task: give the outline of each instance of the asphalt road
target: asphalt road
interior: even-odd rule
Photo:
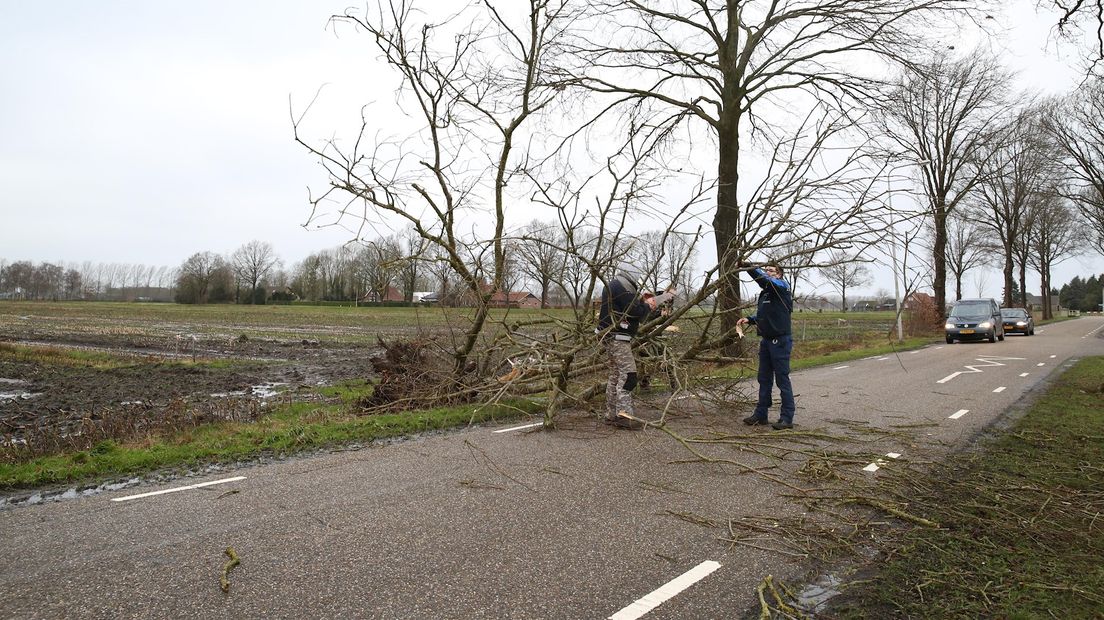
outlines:
[[[727,618],[744,616],[755,602],[755,588],[767,574],[798,581],[808,567],[785,554],[723,543],[726,519],[751,516],[769,525],[776,516],[800,514],[801,506],[782,497],[788,488],[744,469],[765,467],[784,480],[803,465],[797,453],[779,463],[757,452],[698,444],[703,453],[734,459],[742,466],[700,462],[663,431],[615,431],[582,414],[565,417],[556,431],[482,427],[357,450],[237,469],[227,473],[0,511],[0,537],[8,551],[0,573],[0,618],[302,618],[635,618],[654,605],[645,618]],[[1056,370],[1082,356],[1104,354],[1104,318],[1090,317],[1044,326],[1035,337],[1009,337],[1005,342],[940,346],[794,373],[798,396],[797,429],[855,436],[843,449],[856,454],[855,472],[892,452],[898,460],[942,458],[968,446],[1017,404],[1030,398]],[[670,427],[686,437],[775,432],[738,424],[745,411],[704,411],[671,419]],[[230,572],[231,590],[223,594],[218,584],[228,546],[234,547],[242,563]],[[210,486],[129,499],[125,497],[199,483]]]

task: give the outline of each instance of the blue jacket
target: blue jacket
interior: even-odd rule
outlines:
[[[757,267],[746,270],[762,289],[758,298],[756,314],[748,317],[749,323],[757,326],[760,336],[764,338],[775,338],[791,334],[792,292],[790,286],[786,281],[768,276],[766,272]]]
[[[602,293],[597,332],[602,334],[611,333],[618,339],[627,340],[637,332],[640,323],[649,316],[651,309],[638,295],[638,286],[632,278],[623,273],[609,281]]]

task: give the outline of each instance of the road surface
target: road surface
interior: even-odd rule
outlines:
[[[664,432],[654,429],[638,432],[610,429],[582,413],[564,418],[555,432],[509,425],[483,427],[132,488],[72,500],[12,507],[0,512],[0,532],[8,553],[0,574],[0,618],[302,618],[715,618],[744,616],[755,603],[755,589],[765,575],[800,580],[807,567],[786,553],[725,544],[728,518],[752,517],[769,526],[774,517],[800,515],[801,505],[781,496],[792,491],[774,479],[803,483],[795,474],[807,457],[795,452],[782,460],[727,445],[696,444],[703,453],[741,462],[741,466],[701,462]],[[878,469],[911,459],[932,460],[967,447],[1043,387],[1053,373],[1083,356],[1104,354],[1104,318],[1088,317],[1041,327],[1034,337],[1008,337],[1006,342],[944,345],[797,372],[792,378],[798,395],[797,430],[855,437],[833,449],[854,453],[856,480],[880,476]],[[785,435],[762,427],[747,429],[738,422],[747,411],[707,411],[671,419],[670,427],[685,437]],[[229,545],[242,560],[229,574],[231,589],[223,594],[218,583]],[[747,473],[746,468],[765,468],[766,475]]]

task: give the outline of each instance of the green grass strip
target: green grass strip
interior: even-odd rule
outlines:
[[[912,509],[942,525],[941,529],[911,530],[873,580],[852,587],[835,605],[830,617],[849,618],[903,617],[930,618],[1104,618],[1104,357],[1085,358],[1063,374],[1014,426],[963,464],[937,468],[920,488],[933,488],[932,495],[914,497]]]
[[[140,473],[167,468],[186,468],[208,463],[241,461],[263,455],[286,454],[351,443],[362,443],[380,439],[464,426],[470,423],[515,419],[527,413],[537,413],[542,406],[530,401],[481,406],[473,405],[380,415],[351,415],[345,405],[321,407],[316,404],[298,403],[283,407],[278,412],[253,423],[230,423],[212,424],[134,443],[99,442],[93,449],[72,453],[48,456],[17,464],[0,464],[0,489],[26,488],[50,484],[79,482]]]

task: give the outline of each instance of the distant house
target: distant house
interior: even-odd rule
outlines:
[[[436,292],[428,291],[416,291],[412,293],[412,301],[418,303],[435,303],[439,300],[439,296]]]
[[[1027,304],[1030,311],[1035,312],[1042,312],[1043,308],[1043,299],[1041,296],[1032,294],[1027,294]],[[1051,295],[1051,314],[1057,313],[1061,308],[1058,298],[1058,295]]]
[[[385,291],[382,292],[374,290],[368,292],[360,298],[360,302],[400,302],[405,301],[403,293],[396,287],[388,285]]]
[[[916,311],[922,309],[931,308],[935,308],[935,300],[933,296],[929,294],[920,292],[914,292],[909,294],[904,301],[905,308],[910,311]]]
[[[489,302],[490,307],[503,307],[530,309],[540,309],[540,298],[526,291],[517,291],[504,293],[500,291],[491,295]]]

